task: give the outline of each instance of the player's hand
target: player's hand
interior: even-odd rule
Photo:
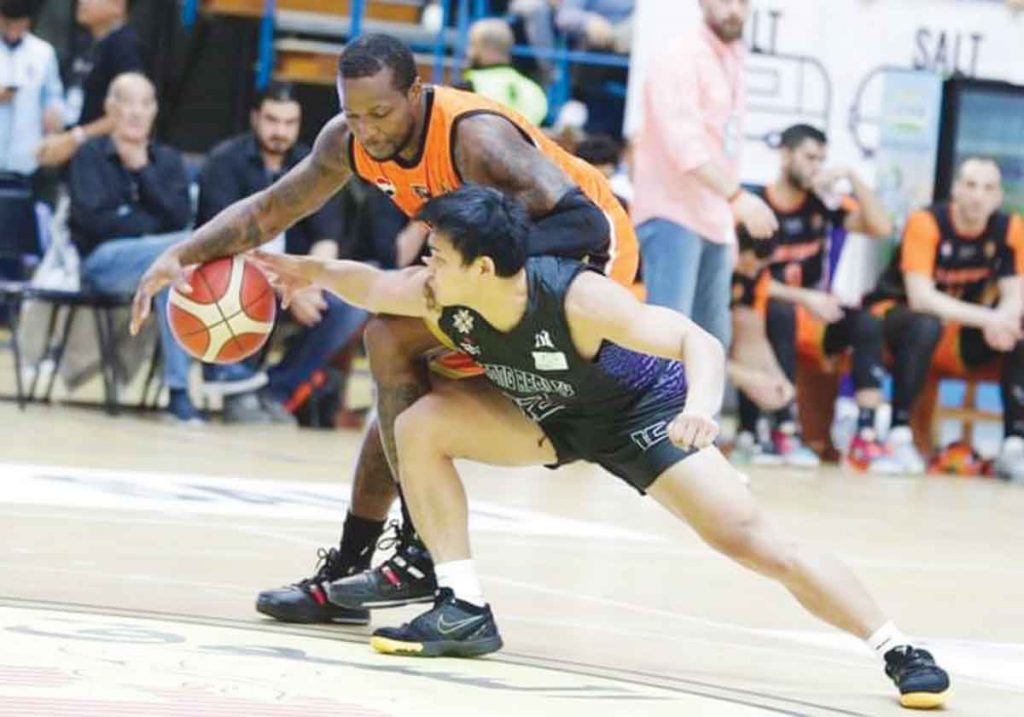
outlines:
[[[78,143],[71,132],[62,132],[44,138],[37,147],[36,156],[38,163],[43,166],[58,166],[64,164],[73,157],[78,147]]]
[[[731,373],[732,383],[763,411],[776,411],[788,405],[795,396],[795,388],[782,372],[761,370],[744,367],[736,367]]]
[[[771,238],[778,229],[778,221],[774,212],[761,198],[750,192],[743,190],[730,204],[734,217],[738,223],[744,226],[752,238],[762,240]]]
[[[709,416],[695,413],[687,413],[685,410],[668,425],[668,438],[677,446],[684,449],[694,448],[699,450],[712,445],[719,432],[719,427],[716,421]]]
[[[832,324],[842,319],[844,315],[843,309],[837,297],[825,292],[814,291],[801,302],[805,307],[809,311],[818,319],[827,324]]]
[[[995,310],[991,319],[983,328],[983,335],[990,348],[1000,352],[1006,352],[1012,350],[1017,341],[1021,340],[1022,334],[1020,319],[1007,312]]]
[[[288,308],[293,318],[304,327],[310,328],[318,324],[322,320],[323,312],[327,311],[328,305],[320,288],[313,286],[308,286],[295,292],[292,296]]]
[[[176,290],[185,295],[192,293],[192,288],[185,279],[184,270],[173,248],[165,251],[157,258],[145,273],[140,280],[133,299],[130,332],[133,336],[137,334],[150,314],[153,297],[168,285],[173,285]]]
[[[249,255],[258,265],[270,274],[271,284],[281,292],[282,306],[286,309],[290,309],[293,302],[298,295],[312,287],[314,283],[307,277],[310,266],[315,261],[307,257],[284,254],[273,254],[260,251],[255,251]]]

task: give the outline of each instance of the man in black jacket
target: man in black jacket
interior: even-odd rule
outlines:
[[[288,308],[288,316],[303,328],[290,343],[285,356],[264,375],[247,363],[206,367],[206,390],[219,391],[224,397],[224,417],[228,423],[294,423],[295,419],[285,407],[304,383],[348,342],[365,321],[366,313],[314,288],[295,297]],[[202,225],[235,202],[264,189],[308,155],[309,147],[298,143],[302,109],[289,84],[273,83],[259,98],[251,116],[252,130],[227,140],[212,150],[201,174],[197,226]],[[266,249],[329,259],[338,258],[341,221],[339,202],[332,200],[273,239]],[[253,389],[265,382],[266,386],[257,394]]]
[[[148,265],[168,247],[184,239],[192,216],[185,165],[179,152],[149,139],[157,108],[155,91],[148,79],[138,73],[125,73],[112,81],[105,106],[114,126],[110,135],[86,141],[70,165],[71,234],[82,258],[82,285],[100,293],[115,295],[132,294]],[[188,356],[170,334],[166,318],[167,290],[157,296],[165,381],[170,393],[169,412],[180,421],[199,421],[199,415],[187,396]]]

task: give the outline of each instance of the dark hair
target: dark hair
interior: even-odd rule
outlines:
[[[974,161],[991,164],[995,166],[1001,178],[1003,174],[1002,167],[999,161],[994,156],[977,153],[963,155],[956,163],[956,169],[954,174],[954,178],[958,178],[967,162]]]
[[[368,34],[363,35],[346,45],[339,59],[339,72],[342,78],[351,79],[370,77],[385,69],[391,69],[394,89],[404,92],[410,88],[417,76],[416,64],[411,49],[400,40],[387,34]]]
[[[575,152],[577,156],[594,165],[612,164],[617,165],[620,159],[621,149],[621,144],[609,135],[599,134],[586,137],[578,145]]]
[[[0,0],[0,16],[12,20],[19,20],[29,18],[32,16],[34,4],[32,0]]]
[[[821,144],[827,144],[827,137],[824,132],[812,126],[805,124],[796,124],[783,131],[780,138],[780,147],[792,150],[800,146],[804,141],[809,139]]]
[[[518,200],[492,188],[469,183],[456,190],[431,199],[421,210],[417,217],[445,236],[462,257],[463,265],[468,265],[480,256],[490,257],[494,263],[498,277],[511,277],[523,268],[526,258],[526,244],[530,223],[525,208]]]
[[[261,108],[264,102],[270,101],[279,102],[299,102],[295,96],[295,86],[287,82],[272,81],[268,85],[265,90],[257,94],[252,108],[257,110]]]

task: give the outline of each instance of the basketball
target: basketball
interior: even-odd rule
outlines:
[[[168,322],[175,339],[192,357],[207,363],[233,363],[253,355],[264,345],[273,327],[276,313],[275,295],[268,279],[259,267],[239,256],[216,259],[189,270],[186,276],[193,293],[183,294],[172,287],[168,304]]]

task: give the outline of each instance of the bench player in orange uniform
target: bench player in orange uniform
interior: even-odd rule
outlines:
[[[364,35],[348,45],[339,60],[338,86],[343,112],[324,125],[309,157],[264,191],[235,203],[157,260],[140,282],[133,311],[133,331],[147,317],[153,295],[171,282],[180,282],[184,266],[254,249],[320,207],[354,174],[382,189],[411,218],[428,199],[472,182],[500,189],[523,201],[532,219],[529,252],[585,259],[621,284],[631,285],[637,272],[638,244],[629,220],[600,171],[561,149],[526,119],[499,104],[473,94],[421,83],[411,51],[401,41],[386,35]],[[433,599],[433,567],[406,514],[394,557],[373,570],[366,570],[387,514],[397,494],[397,460],[393,430],[395,417],[429,390],[423,354],[445,343],[419,319],[377,316],[366,327],[365,341],[378,391],[377,424],[367,432],[355,472],[351,504],[339,548],[326,551],[315,575],[290,586],[260,593],[256,609],[279,620],[304,622],[336,621],[365,624],[370,619],[366,608]],[[428,232],[414,222],[399,237],[399,256],[409,262],[417,256]],[[354,609],[343,608],[327,602],[325,584],[346,576]]]
[[[911,410],[933,365],[947,373],[965,375],[989,363],[1001,362],[1001,392],[1004,416],[1004,441],[995,466],[1000,477],[1024,480],[1024,334],[1021,317],[1024,306],[1024,219],[999,210],[1003,201],[1002,178],[998,164],[990,158],[970,156],[960,161],[950,200],[918,211],[908,217],[899,251],[865,302],[881,318],[886,342],[893,357],[893,418],[889,441],[895,458],[907,466],[923,467],[923,461],[917,453],[909,425]]]

